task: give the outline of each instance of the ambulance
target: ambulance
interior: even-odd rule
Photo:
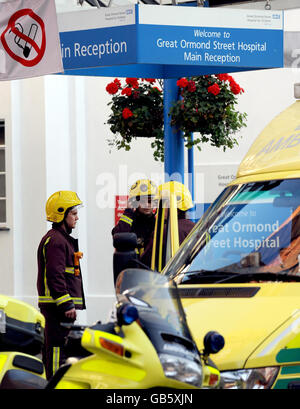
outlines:
[[[163,274],[175,280],[178,286],[191,331],[199,349],[203,349],[203,334],[215,330],[222,334],[225,340],[225,347],[213,359],[222,374],[221,386],[227,389],[300,389],[300,100],[296,100],[293,104],[271,121],[256,139],[240,165],[236,177],[211,205],[178,249],[178,229],[176,213],[176,192],[169,191],[174,200],[167,200],[162,194],[159,199],[159,206],[152,258],[152,269],[161,269]],[[167,233],[166,252],[159,249],[158,237],[163,223]],[[159,217],[165,206],[168,206],[167,217]]]

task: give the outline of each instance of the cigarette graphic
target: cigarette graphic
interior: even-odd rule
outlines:
[[[23,49],[23,54],[25,58],[28,58],[32,48],[32,45],[19,37],[17,34],[14,39],[14,41],[18,46],[19,47]],[[35,39],[38,30],[38,26],[37,25],[33,23],[30,28],[29,32],[27,36],[33,40]],[[21,33],[25,32],[21,24],[17,22],[16,26]]]
[[[30,28],[30,30],[28,36],[30,38],[33,40],[35,39],[38,29],[38,26],[36,24],[32,24]],[[23,54],[25,58],[29,58],[28,57],[32,48],[32,46],[28,43],[26,42],[24,47]]]

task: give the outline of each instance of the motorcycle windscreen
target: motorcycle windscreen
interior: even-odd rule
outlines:
[[[167,277],[152,271],[135,268],[123,270],[119,275],[117,280],[116,289],[117,297],[120,302],[125,298],[132,304],[136,306],[140,314],[148,311],[157,314],[162,320],[166,320],[166,325],[171,327],[176,331],[177,335],[190,339],[191,337],[186,321],[185,315],[176,285],[173,280],[169,280]]]

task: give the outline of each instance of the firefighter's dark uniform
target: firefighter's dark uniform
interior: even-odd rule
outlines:
[[[179,245],[182,245],[181,244],[188,235],[195,225],[195,223],[190,220],[183,217],[179,217],[178,220],[178,233]],[[154,233],[153,233],[143,254],[140,259],[142,263],[147,265],[151,267],[152,250],[154,237]],[[166,230],[165,228],[164,235],[164,242],[166,239]],[[166,249],[164,245],[163,247],[163,251],[165,255],[165,253]]]
[[[138,242],[138,251],[139,257],[141,257],[151,238],[155,225],[155,214],[147,215],[140,213],[138,209],[134,211],[128,207],[124,212],[119,221],[112,231],[112,235],[117,233],[130,232],[136,233]]]
[[[179,241],[179,245],[181,245],[181,244],[188,235],[195,225],[195,223],[188,219],[183,218],[179,218],[178,221],[178,225]]]
[[[46,324],[45,331],[45,342],[43,354],[43,360],[45,365],[47,380],[51,377],[65,359],[64,349],[65,339],[69,331],[59,323],[68,321],[64,313],[72,308],[79,309],[85,309],[85,303],[82,280],[81,271],[74,268],[74,252],[78,252],[78,240],[72,237],[63,229],[59,225],[53,224],[53,226],[41,240],[38,250],[38,273],[37,286],[39,298],[39,307],[42,313],[45,317]]]

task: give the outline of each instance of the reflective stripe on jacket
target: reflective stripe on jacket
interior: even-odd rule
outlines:
[[[130,232],[136,233],[138,242],[138,247],[137,251],[140,257],[143,253],[143,252],[151,238],[155,225],[155,214],[147,215],[140,213],[138,209],[134,211],[133,209],[127,208],[124,212],[120,218],[118,223],[112,230],[112,235],[117,233]]]
[[[81,271],[79,275],[75,275],[74,264],[74,252],[78,252],[78,241],[65,232],[60,226],[54,225],[52,229],[48,231],[41,241],[38,250],[38,273],[37,286],[39,298],[39,306],[45,308],[55,305],[61,310],[64,311],[74,308],[79,309],[85,309],[85,303],[83,289]]]

